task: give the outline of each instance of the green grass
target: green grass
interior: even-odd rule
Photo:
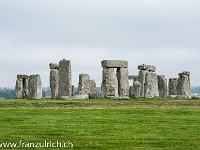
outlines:
[[[138,100],[134,99],[128,100],[116,100],[97,99],[95,100],[73,100],[69,101],[63,100],[0,100],[0,142],[18,142],[22,140],[25,142],[32,142],[57,141],[62,142],[71,141],[74,145],[73,149],[128,149],[126,150],[135,149],[187,149],[200,149],[200,100],[186,100],[154,99],[142,99]]]

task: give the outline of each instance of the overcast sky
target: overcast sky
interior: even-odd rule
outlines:
[[[71,61],[72,65],[72,82],[77,87],[79,74],[84,73],[89,74],[91,78],[96,80],[97,86],[101,86],[102,74],[101,60],[109,59],[114,60],[127,60],[129,63],[129,75],[138,75],[137,65],[144,64],[156,65],[158,74],[166,75],[167,78],[178,77],[178,73],[185,71],[191,71],[191,85],[196,86],[200,85],[200,4],[200,0],[0,0],[0,67],[1,71],[0,76],[0,87],[15,87],[16,74],[40,74],[42,79],[43,86],[49,86],[49,63],[57,63],[64,58]]]

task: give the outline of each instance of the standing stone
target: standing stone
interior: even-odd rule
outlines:
[[[72,81],[71,77],[72,79],[71,70],[71,64],[70,60],[66,60],[64,59],[60,61],[59,64],[59,98],[64,99],[71,99],[71,89]]]
[[[190,72],[182,72],[184,73],[180,73],[179,76],[177,84],[177,92],[178,98],[185,98],[183,99],[187,98],[185,99],[189,98],[190,100],[191,96],[190,81]]]
[[[52,99],[56,99],[58,98],[59,84],[59,66],[58,64],[54,64],[50,63],[49,65],[51,70],[50,71],[50,83],[51,93],[51,97]]]
[[[168,91],[167,84],[167,80],[164,75],[158,75],[158,86],[159,94],[159,98],[164,98],[168,97]]]
[[[123,98],[121,99],[125,98],[125,99],[129,98],[129,87],[128,72],[128,68],[117,68],[117,72],[118,80],[119,84],[118,82],[119,88],[118,86],[119,90],[119,94],[120,98]]]
[[[38,75],[32,75],[29,77],[28,86],[28,99],[41,99],[42,97],[42,84],[41,80],[40,75],[36,74]]]
[[[140,98],[141,88],[141,83],[137,81],[134,81],[132,89],[132,97],[135,98]]]
[[[90,80],[90,91],[89,98],[91,99],[95,99],[96,97],[96,84],[95,80]]]
[[[168,84],[169,88],[169,96],[172,95],[177,95],[177,78],[170,78],[169,81],[169,86]]]
[[[103,68],[103,75],[102,88],[104,92],[106,98],[107,97],[119,97],[118,92],[118,82],[117,77],[115,73],[113,68]]]
[[[83,73],[79,75],[79,79],[78,94],[81,92],[86,93],[88,93],[86,94],[90,93],[90,78],[88,74],[83,74]]]
[[[72,85],[71,90],[72,88],[71,93],[72,91],[71,96],[74,96],[74,85]]]
[[[146,74],[150,71],[145,70],[141,70],[140,69],[139,74],[136,80],[140,82],[141,84],[141,97],[144,97],[145,93],[144,95],[145,91],[145,82],[146,78],[145,80]]]
[[[145,92],[144,94],[145,98],[157,98],[159,97],[158,86],[158,78],[156,73],[152,72],[148,72],[146,75],[145,80]]]
[[[28,84],[29,76],[25,75],[23,75],[23,99],[29,98],[28,97]]]
[[[15,89],[15,98],[18,99],[22,99],[23,98],[22,95],[23,85],[22,81],[23,83],[22,76],[21,75],[17,75],[17,77]]]

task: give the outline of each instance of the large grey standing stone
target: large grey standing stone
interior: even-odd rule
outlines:
[[[146,74],[150,71],[145,70],[141,70],[140,69],[139,74],[136,80],[140,82],[141,84],[141,92],[140,96],[143,97],[144,97],[145,93],[144,95],[145,91],[145,82],[146,78],[145,80]]]
[[[170,78],[169,81],[168,85],[169,89],[169,95],[177,95],[177,80],[179,79],[175,78]]]
[[[51,97],[52,99],[56,99],[58,98],[59,86],[59,65],[57,64],[50,63],[49,65],[51,70],[50,71],[50,83],[51,93]]]
[[[177,98],[184,99],[191,99],[191,95],[190,82],[190,73],[188,72],[182,72],[184,73],[180,73],[179,76],[177,83]]]
[[[23,98],[22,94],[23,86],[23,82],[22,84],[23,80],[21,75],[17,75],[17,77],[15,89],[15,98],[18,99],[22,99]]]
[[[156,73],[152,72],[148,72],[147,74],[146,72],[145,83],[145,92],[144,94],[145,98],[157,98],[159,97],[158,84],[158,78]]]
[[[42,84],[41,80],[40,75],[36,74],[38,75],[32,75],[29,77],[28,86],[28,99],[41,99],[42,97]]]
[[[132,97],[135,98],[140,98],[141,96],[141,83],[137,81],[134,81],[133,86],[131,89],[132,89]]]
[[[113,68],[103,68],[103,73],[102,88],[103,92],[104,90],[105,96],[106,97],[111,97],[109,96],[113,97],[111,96],[115,97],[119,97],[118,90],[118,82],[117,78],[116,73],[115,73]]]
[[[129,87],[128,72],[128,68],[117,68],[117,72],[118,82],[119,82],[118,84],[119,94],[120,98],[128,99],[129,97]]]
[[[167,80],[164,75],[158,75],[158,84],[159,96],[160,98],[164,98],[168,97],[168,93]]]
[[[71,68],[71,64],[70,60],[66,60],[64,59],[60,61],[59,64],[59,95],[58,93],[59,97],[60,98],[64,98],[62,99],[69,97],[67,98],[71,99],[71,89],[72,81]]]

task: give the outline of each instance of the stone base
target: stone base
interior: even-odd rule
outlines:
[[[101,91],[97,93],[96,97],[99,98],[105,98],[105,92]]]
[[[89,99],[96,99],[97,98],[97,94],[95,93],[90,93],[89,95]]]

